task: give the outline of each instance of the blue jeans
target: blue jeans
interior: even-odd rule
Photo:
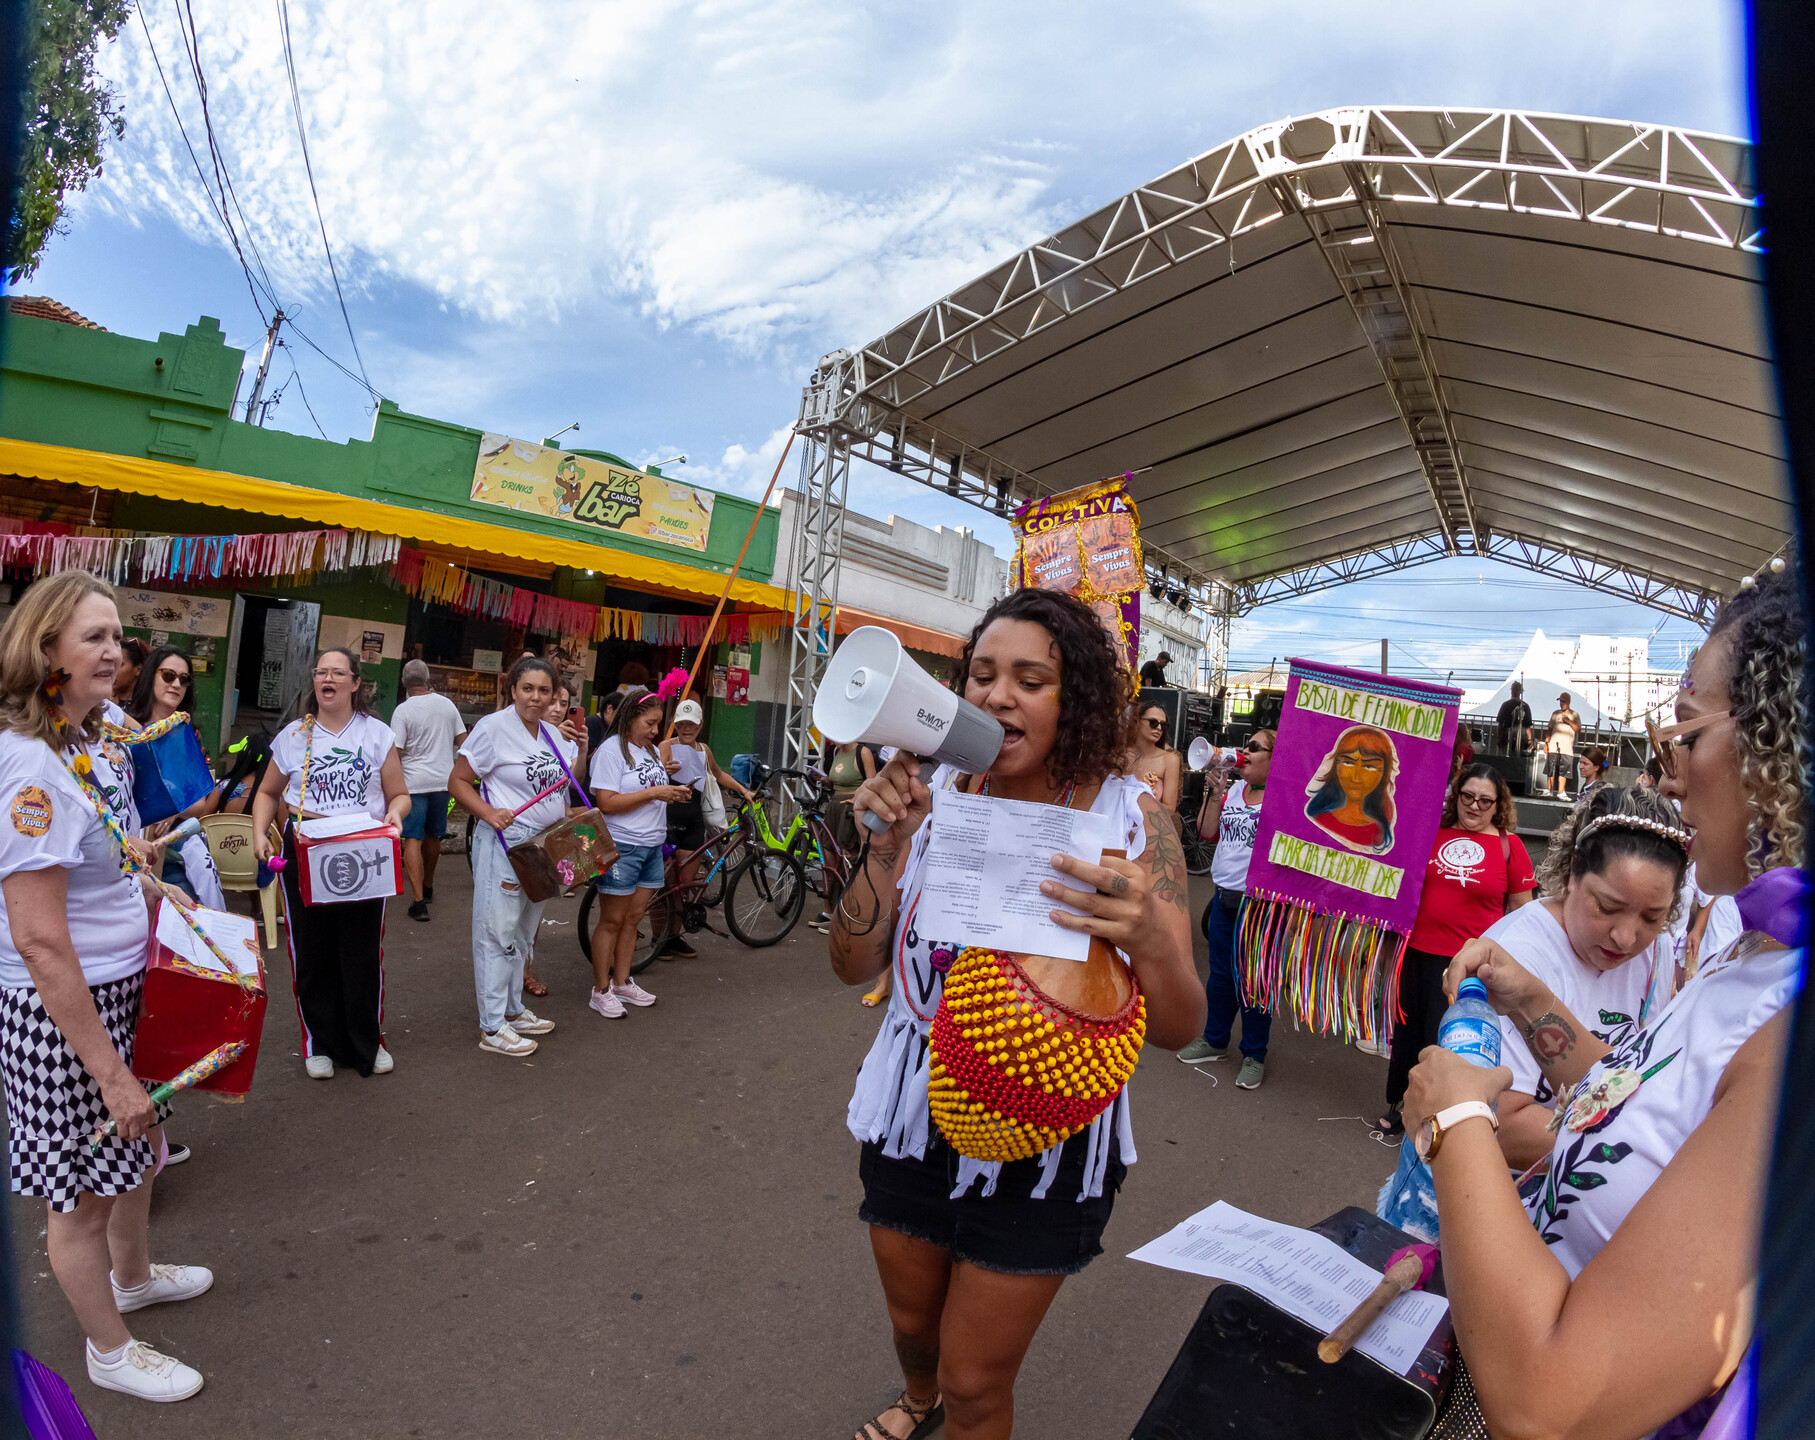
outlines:
[[[476,826],[472,837],[473,901],[472,950],[480,1024],[487,1033],[494,1033],[507,1018],[523,1011],[523,976],[546,902],[528,902],[494,830],[483,823]],[[506,843],[515,844],[533,837],[538,832],[518,822],[505,831]]]
[[[1228,1047],[1238,1009],[1242,1018],[1241,1052],[1244,1058],[1265,1061],[1272,1018],[1265,1010],[1242,1006],[1235,970],[1235,939],[1242,907],[1224,905],[1220,889],[1207,908],[1206,930],[1210,968],[1206,982],[1207,1015],[1203,1039],[1217,1049]]]

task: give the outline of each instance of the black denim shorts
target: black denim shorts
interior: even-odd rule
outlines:
[[[1082,1271],[1102,1250],[1101,1239],[1127,1168],[1113,1148],[1099,1198],[1081,1200],[1088,1135],[1080,1134],[1065,1143],[1057,1173],[1043,1200],[1031,1198],[1044,1173],[1038,1158],[1003,1164],[994,1195],[983,1199],[984,1180],[978,1179],[958,1200],[952,1200],[960,1159],[934,1127],[923,1160],[886,1158],[879,1143],[864,1143],[859,1164],[865,1196],[857,1214],[862,1221],[926,1241],[979,1268],[1004,1274],[1071,1275]]]

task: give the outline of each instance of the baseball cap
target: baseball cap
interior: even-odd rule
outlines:
[[[703,724],[703,710],[699,703],[692,699],[686,699],[681,702],[677,708],[674,717],[674,724],[687,723]]]

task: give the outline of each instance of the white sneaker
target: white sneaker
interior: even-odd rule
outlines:
[[[394,1058],[382,1044],[378,1048],[373,1066],[373,1074],[379,1075],[391,1073],[394,1068]]]
[[[518,1035],[509,1023],[505,1023],[494,1033],[488,1034],[483,1032],[478,1046],[481,1050],[513,1057],[522,1057],[534,1053],[538,1046],[535,1040]]]
[[[332,1058],[326,1055],[312,1055],[305,1060],[305,1068],[310,1079],[323,1080],[331,1079],[335,1073],[335,1066]]]
[[[625,1007],[613,989],[591,991],[588,1007],[606,1018],[621,1018],[626,1014]]]
[[[625,1005],[644,1007],[656,1004],[657,997],[643,989],[633,978],[620,985],[614,984],[610,992]]]
[[[142,1341],[129,1341],[119,1359],[109,1363],[100,1360],[91,1342],[86,1342],[87,1371],[91,1382],[99,1387],[124,1393],[150,1401],[164,1403],[183,1400],[197,1393],[203,1387],[203,1376],[195,1369],[157,1351]]]
[[[200,1295],[210,1289],[214,1281],[213,1272],[205,1267],[154,1263],[150,1267],[150,1276],[144,1284],[129,1290],[112,1283],[112,1290],[117,1309],[123,1314],[158,1304],[186,1300]]]
[[[537,1016],[533,1011],[526,1008],[514,1016],[508,1017],[507,1023],[518,1035],[535,1036],[547,1034],[555,1028],[555,1022]]]

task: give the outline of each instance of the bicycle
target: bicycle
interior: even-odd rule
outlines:
[[[697,850],[668,852],[664,859],[664,885],[653,897],[638,930],[630,971],[638,975],[659,955],[658,934],[666,935],[668,915],[674,914],[687,935],[709,928],[708,910],[721,902],[731,935],[749,948],[767,948],[790,934],[802,911],[807,885],[805,873],[797,858],[761,839],[773,833],[759,803],[751,800],[740,807],[735,829],[714,829]],[[576,941],[590,966],[592,917],[598,891],[588,885],[576,922]],[[696,855],[705,857],[704,869],[684,884],[678,879],[681,866]]]

